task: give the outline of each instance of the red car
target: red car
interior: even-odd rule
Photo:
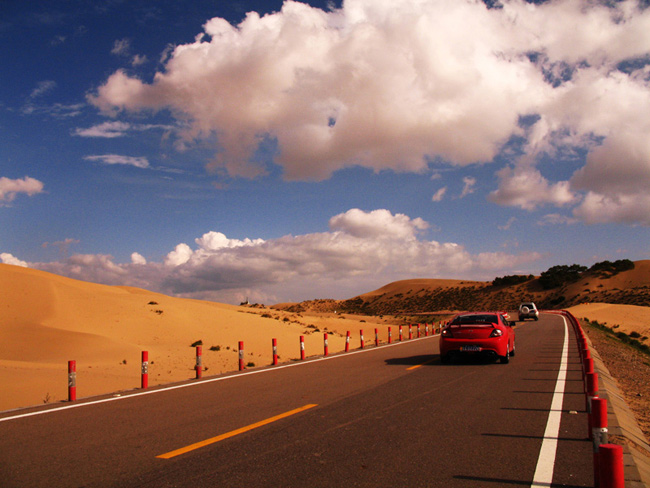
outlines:
[[[509,362],[509,358],[515,355],[515,331],[505,317],[504,312],[470,312],[458,314],[442,331],[440,337],[440,353],[442,363],[448,363],[454,355],[487,355],[499,360],[505,364]]]

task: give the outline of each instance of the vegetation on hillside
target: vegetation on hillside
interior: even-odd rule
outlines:
[[[587,302],[601,302],[645,306],[650,306],[650,285],[621,289],[604,286],[602,281],[622,272],[634,269],[635,265],[632,261],[624,259],[612,262],[606,261],[597,263],[589,268],[578,264],[553,266],[536,278],[531,275],[514,275],[498,277],[491,282],[456,282],[451,286],[439,285],[427,287],[420,283],[402,291],[363,295],[346,300],[314,300],[291,305],[290,311],[299,312],[307,310],[374,315],[421,314],[463,310],[515,310],[523,301],[533,301],[542,309],[553,309],[564,308]]]

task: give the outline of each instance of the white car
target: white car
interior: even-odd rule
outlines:
[[[520,305],[518,311],[519,321],[523,321],[527,318],[533,318],[536,322],[539,318],[539,313],[536,306],[533,302],[525,302]]]

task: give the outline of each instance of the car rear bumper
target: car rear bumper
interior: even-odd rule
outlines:
[[[497,338],[491,339],[485,339],[474,341],[463,339],[446,338],[440,340],[440,354],[443,356],[450,354],[487,355],[505,356],[508,349],[507,346],[507,342],[505,338],[501,339]],[[477,351],[463,351],[462,346],[477,346],[481,348]]]

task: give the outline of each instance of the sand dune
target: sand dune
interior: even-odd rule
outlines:
[[[280,362],[300,358],[299,336],[304,335],[307,355],[323,354],[323,329],[331,332],[328,342],[331,353],[341,351],[345,345],[344,336],[333,333],[346,327],[356,332],[363,323],[358,320],[322,317],[310,318],[273,310],[262,310],[201,301],[175,298],[139,289],[99,285],[74,280],[32,269],[0,264],[0,345],[0,410],[39,404],[45,401],[55,402],[67,399],[67,360],[77,360],[77,398],[140,387],[141,350],[150,351],[150,386],[194,378],[195,350],[190,344],[202,339],[204,376],[238,369],[238,341],[244,341],[245,362],[258,366],[271,364],[272,358],[272,339],[277,338]]]
[[[650,308],[646,307],[630,305],[614,305],[606,303],[590,303],[574,306],[569,309],[578,319],[586,318],[592,321],[596,321],[609,327],[620,326],[615,330],[627,333],[628,335],[632,332],[637,332],[642,336],[650,337]]]
[[[238,341],[244,341],[245,363],[252,363],[250,367],[269,365],[272,360],[272,338],[277,339],[280,361],[284,362],[300,358],[299,337],[304,335],[307,356],[321,355],[323,351],[323,331],[329,332],[329,349],[332,354],[344,350],[346,331],[352,334],[351,348],[359,347],[361,329],[368,344],[374,342],[374,329],[378,328],[381,341],[387,340],[387,326],[398,324],[398,319],[310,312],[292,313],[274,309],[264,309],[177,298],[129,287],[114,287],[83,282],[32,269],[0,264],[0,411],[67,399],[67,360],[77,360],[77,398],[138,388],[140,384],[141,350],[149,351],[150,386],[194,378],[195,348],[190,346],[196,341],[202,340],[204,377],[238,369]],[[650,335],[650,307],[593,303],[572,307],[572,311],[576,316],[620,326],[620,330]],[[406,286],[472,286],[480,283],[454,280],[409,280],[388,285],[374,293],[399,292]],[[610,280],[611,286],[623,284]]]

